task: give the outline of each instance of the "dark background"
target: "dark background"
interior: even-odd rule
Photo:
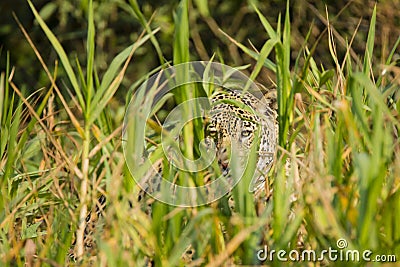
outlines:
[[[246,56],[218,31],[218,27],[240,42],[251,48],[249,41],[259,50],[268,37],[258,17],[251,7],[250,2],[254,2],[271,23],[275,26],[279,14],[285,12],[286,1],[261,1],[227,0],[223,1],[211,0],[208,4],[210,14],[200,15],[195,1],[190,1],[191,41],[191,60],[208,60],[215,52],[227,64],[234,66],[255,62]],[[354,54],[363,55],[370,19],[375,1],[311,1],[291,1],[290,7],[292,38],[292,60],[296,58],[308,32],[312,31],[308,43],[309,48],[319,39],[314,56],[318,64],[322,64],[326,68],[332,68],[333,64],[327,43],[328,37],[326,30],[326,9],[331,24],[337,32],[335,39],[339,58],[342,59],[346,51],[345,41],[351,39],[359,23],[359,28],[352,45]],[[14,12],[31,37],[48,66],[52,69],[57,56],[38,24],[34,22],[33,15],[26,0],[1,0],[0,5],[1,14],[0,19],[0,69],[4,72],[8,52],[10,56],[10,65],[15,68],[14,82],[25,90],[31,92],[41,87],[49,87],[49,82],[32,49],[22,34],[12,14]],[[96,30],[96,67],[100,77],[116,54],[136,40],[143,28],[130,9],[129,2],[113,0],[94,1]],[[62,44],[73,63],[77,57],[83,67],[86,63],[85,43],[87,23],[87,1],[73,0],[59,0],[51,1],[37,0],[32,2]],[[377,26],[374,64],[380,64],[384,61],[400,34],[400,0],[379,1],[377,8]],[[172,44],[174,29],[173,17],[178,1],[137,1],[147,20],[155,13],[151,26],[153,28],[160,26],[162,31],[157,34],[165,60],[172,60]],[[149,41],[137,51],[126,75],[123,85],[127,88],[138,79],[160,64],[159,60],[152,45]],[[259,77],[263,82],[268,83],[272,74],[265,71]],[[59,71],[58,80],[63,82],[63,72]],[[197,49],[200,39],[204,49]]]

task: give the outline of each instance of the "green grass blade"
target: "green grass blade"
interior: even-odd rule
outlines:
[[[394,45],[386,61],[386,64],[389,65],[391,63],[393,56],[397,50],[397,49],[400,44],[400,36],[399,36]]]
[[[116,57],[113,61],[105,75],[105,81],[102,82],[99,91],[98,89],[93,98],[92,105],[90,112],[90,118],[88,121],[91,125],[100,115],[104,108],[115,93],[122,81],[125,72],[131,57],[132,57],[134,52],[147,41],[150,37],[156,33],[160,29],[155,29],[151,34],[147,34],[132,45],[127,48]],[[117,76],[116,74],[119,68],[123,62],[125,62],[124,66]]]
[[[9,84],[7,80],[4,80],[3,95],[3,108],[1,112],[5,115],[4,116],[0,116],[0,125],[4,125],[6,120],[6,115],[4,114],[7,114],[9,103],[8,105],[9,99]],[[7,53],[6,68],[5,75],[4,79],[8,79],[8,78],[10,71],[10,55],[11,54]]]
[[[288,138],[289,126],[293,119],[293,93],[290,80],[291,76],[290,71],[290,23],[289,6],[287,6],[287,10],[286,12],[283,33],[283,38],[282,42],[277,44],[276,48],[277,74],[278,103],[279,136],[279,143],[282,147],[287,148],[288,144],[287,145]],[[280,33],[278,30],[278,36]]]
[[[0,75],[0,128],[2,125],[2,121],[3,109],[5,109],[4,101],[5,87],[5,74],[2,72]],[[0,155],[2,154],[0,148]]]
[[[245,53],[254,59],[258,62],[259,60],[260,54],[251,50],[231,37],[226,33],[221,30],[220,30],[227,38],[237,46]],[[264,66],[269,69],[275,73],[276,73],[277,69],[276,68],[276,64],[269,59],[267,57],[263,63]],[[274,40],[277,42],[280,40],[278,39]]]
[[[390,65],[392,62],[393,57],[397,50],[399,45],[400,45],[400,36],[399,36],[396,41],[394,45],[385,62],[386,65]],[[382,82],[384,79],[385,75],[382,73],[383,74],[379,76],[376,83],[378,87],[381,86]],[[398,105],[398,110],[400,110],[400,100],[399,98]],[[382,70],[385,71],[386,71],[386,69]]]
[[[100,87],[98,89],[93,99],[94,107],[102,97],[104,93],[110,85],[115,78],[120,68],[129,56],[129,55],[133,48],[134,44],[126,48],[115,57],[112,61],[104,75],[101,81]],[[157,29],[152,32],[154,33],[158,31],[158,29]]]
[[[279,37],[278,35],[266,18],[263,15],[255,5],[253,5],[253,7],[257,13],[258,16],[266,31],[271,39],[279,39]]]
[[[181,0],[181,1],[174,16],[175,26],[174,38],[173,61],[174,65],[181,64],[179,63],[189,62],[190,58],[189,51],[189,30],[188,7],[188,0]]]
[[[274,48],[277,43],[277,40],[275,39],[269,39],[263,46],[258,56],[257,62],[255,67],[253,71],[250,76],[250,80],[253,80],[253,82],[261,70],[262,67],[264,66],[268,56],[269,56],[271,52]]]
[[[372,59],[374,46],[375,36],[376,15],[376,4],[375,4],[373,12],[371,19],[368,35],[366,44],[366,48],[364,56],[363,71],[365,74],[369,75],[372,69]]]
[[[76,77],[67,55],[57,38],[48,27],[39,14],[30,0],[27,0],[35,17],[44,32],[59,56],[64,68],[73,87],[77,96],[79,103],[81,105],[82,111],[86,109],[85,101],[84,101],[82,93]]]
[[[21,121],[22,107],[22,102],[20,101],[16,110],[12,117],[9,121],[9,134],[8,139],[7,156],[4,171],[4,175],[2,180],[1,178],[0,186],[2,189],[2,191],[12,177],[13,177],[15,160],[18,154],[17,145],[18,132],[20,125]],[[8,192],[4,195],[5,192],[2,192],[4,197],[10,197],[12,198],[15,194],[15,188],[9,188],[10,194]],[[11,114],[11,109],[10,112]]]
[[[112,61],[104,75],[101,81],[100,87],[99,87],[94,96],[92,102],[92,108],[91,113],[96,110],[99,102],[103,97],[106,91],[110,86],[111,82],[112,83],[121,67],[129,56],[133,48],[137,49],[139,47],[149,39],[145,37],[137,41],[141,43],[137,45],[134,44],[126,48],[115,57]],[[159,31],[159,27],[151,32],[151,35],[153,35]]]
[[[190,61],[189,44],[189,29],[188,6],[188,0],[181,0],[174,15],[174,32],[173,55],[173,64],[176,65]],[[194,140],[193,135],[194,129],[192,120],[183,127],[184,150],[183,151],[184,155],[189,158],[193,158],[193,144]],[[195,97],[196,93],[191,85],[182,85],[174,90],[176,103],[182,103],[191,98]],[[188,80],[189,74],[189,69],[186,67],[176,73],[176,81],[182,81],[182,84]],[[188,116],[193,113],[192,107],[184,104],[184,114]],[[188,120],[183,117],[184,122]],[[187,180],[186,178],[181,180]]]
[[[0,113],[2,113],[0,117],[0,129],[1,133],[0,138],[0,159],[2,158],[4,153],[5,153],[8,142],[8,135],[10,122],[12,119],[12,112],[14,108],[13,105],[14,99],[14,95],[13,93],[10,99],[9,94],[9,81],[5,79],[9,76],[10,70],[10,57],[8,52],[7,54],[6,72],[1,74],[1,80],[2,84],[0,88],[1,92],[0,91],[0,96],[2,99],[0,107],[1,109]]]
[[[365,89],[369,95],[369,96],[375,103],[381,107],[384,113],[392,122],[392,123],[398,127],[400,127],[400,123],[393,113],[387,106],[383,97],[381,93],[372,82],[365,74],[361,73],[354,73],[351,77],[355,79],[361,86],[365,87]]]
[[[94,73],[93,72],[94,67],[95,47],[95,28],[94,24],[93,5],[93,1],[91,0],[89,1],[88,18],[88,25],[87,48],[87,54],[86,85],[87,92],[86,97],[86,104],[87,110],[90,110],[90,103],[94,89],[93,80]],[[86,119],[91,115],[87,112],[85,113]]]
[[[85,99],[87,99],[87,86],[83,71],[80,63],[78,57],[75,57],[75,61],[78,75],[83,88],[86,89],[83,92]]]
[[[151,28],[146,20],[144,15],[143,14],[140,10],[137,0],[130,0],[129,2],[132,10],[134,14],[138,17],[139,21],[144,28],[146,29],[147,33],[151,35],[150,40],[156,50],[159,60],[161,64],[164,64],[165,62],[162,51],[160,45],[152,32]]]
[[[371,146],[371,143],[368,124],[368,119],[366,109],[367,106],[364,105],[363,96],[363,87],[352,77],[354,76],[350,76],[348,80],[348,91],[349,91],[352,98],[352,112],[354,113],[360,128],[358,129],[363,133],[364,141],[364,145]],[[368,80],[368,77],[363,76],[364,77],[361,79],[367,78]]]
[[[279,42],[276,46],[277,78],[278,112],[279,134],[279,145],[289,151],[289,127],[291,126],[293,119],[293,93],[291,85],[290,62],[290,21],[288,1],[285,17],[282,42]],[[285,229],[287,221],[288,209],[286,205],[288,199],[286,187],[287,178],[286,177],[284,163],[278,167],[276,179],[274,181],[274,198],[273,209],[274,213],[273,228],[273,235],[276,240],[279,240],[281,234]],[[287,157],[278,149],[277,157],[281,162],[285,162]],[[280,29],[276,32],[280,37]]]
[[[207,17],[211,14],[210,13],[208,5],[208,1],[206,0],[194,0],[194,1],[196,4],[198,10],[202,16]]]

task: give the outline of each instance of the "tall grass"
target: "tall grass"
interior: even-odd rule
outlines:
[[[349,249],[372,250],[375,255],[380,254],[400,256],[400,198],[399,115],[398,70],[393,62],[400,37],[382,67],[373,62],[377,8],[373,9],[364,53],[356,63],[347,53],[343,59],[338,57],[331,26],[328,21],[329,52],[336,68],[330,70],[317,65],[313,57],[313,51],[305,42],[295,61],[291,57],[291,26],[288,6],[283,20],[279,17],[275,29],[257,8],[253,6],[265,31],[265,42],[260,51],[249,48],[225,34],[233,44],[256,61],[249,77],[255,81],[262,68],[267,68],[275,74],[278,94],[279,146],[275,163],[269,174],[269,181],[273,188],[273,196],[261,210],[262,203],[253,203],[254,196],[247,190],[251,178],[248,174],[232,192],[237,212],[232,214],[227,197],[208,205],[192,208],[173,207],[147,198],[139,204],[137,198],[139,191],[125,163],[121,146],[121,119],[116,121],[110,114],[116,114],[112,102],[129,64],[134,65],[134,53],[149,39],[155,47],[161,64],[165,63],[156,35],[135,0],[126,5],[145,28],[140,38],[117,55],[102,76],[96,72],[95,22],[93,3],[89,0],[87,16],[86,63],[73,61],[29,0],[34,16],[62,63],[49,67],[25,30],[21,28],[47,75],[49,86],[28,96],[24,93],[26,85],[15,84],[12,78],[14,70],[6,63],[6,71],[0,75],[0,173],[1,177],[0,218],[0,261],[3,266],[53,266],[75,265],[66,258],[73,239],[77,239],[76,248],[80,266],[144,266],[151,262],[158,266],[213,266],[235,264],[261,264],[256,253],[266,245],[271,249],[313,249],[319,252],[330,247],[337,248],[337,239],[345,238]],[[174,20],[175,26],[173,64],[189,62],[194,57],[190,52],[189,2],[182,0],[176,10]],[[107,207],[94,234],[97,246],[92,255],[84,250],[83,240],[87,213],[95,208],[100,194],[107,195]],[[198,157],[197,143],[204,135],[202,120],[190,122],[183,130],[184,153],[189,159]],[[187,85],[172,92],[173,102],[177,104],[206,93],[199,86]],[[202,174],[179,173],[177,183],[193,185],[202,180]],[[155,156],[164,163],[164,175],[171,175],[165,156],[160,153]],[[154,142],[158,141],[156,117],[147,122],[154,132]],[[195,1],[203,16],[210,16],[204,1]],[[65,72],[69,80],[62,83],[56,79],[60,71]],[[266,261],[267,265],[282,265],[279,261]],[[286,264],[303,266],[304,262],[289,262]],[[365,263],[341,262],[350,266]],[[256,163],[254,150],[250,161]],[[161,118],[164,109],[155,114]],[[147,204],[152,204],[149,217]],[[190,263],[184,258],[194,257]],[[347,45],[350,52],[351,40]]]

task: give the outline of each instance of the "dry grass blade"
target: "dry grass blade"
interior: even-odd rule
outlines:
[[[10,80],[9,83],[14,90],[16,92],[23,102],[27,107],[31,115],[33,115],[37,120],[42,128],[45,132],[50,141],[58,151],[63,158],[67,163],[71,170],[73,170],[78,177],[81,178],[83,177],[82,173],[75,163],[67,156],[61,146],[54,138],[46,126],[37,114],[34,109],[31,105],[22,94],[21,92],[15,84]]]
[[[83,139],[84,137],[84,133],[83,129],[73,113],[69,107],[67,102],[66,102],[57,85],[42,57],[28,34],[23,26],[18,19],[15,14],[13,14],[16,21],[22,32],[32,48],[41,64],[51,82],[52,86],[57,93],[58,96],[70,118],[72,123]]]
[[[252,233],[261,227],[265,222],[264,220],[260,219],[258,222],[242,230],[233,237],[231,241],[227,244],[226,245],[226,249],[220,254],[215,258],[210,261],[206,266],[208,267],[217,266],[222,266],[235,251],[249,236]]]
[[[313,6],[310,4],[308,4],[308,6],[321,21],[322,22],[324,23],[327,28],[332,30],[333,35],[337,38],[342,46],[347,49],[347,45],[346,41],[337,30],[333,27],[329,21],[329,19],[320,14],[318,10]],[[360,60],[356,52],[351,48],[349,49],[350,54],[352,57],[356,62],[360,62]],[[326,14],[328,18],[328,13],[326,8]],[[343,10],[345,9],[347,5],[343,8]],[[350,4],[351,1],[350,0],[348,4]]]
[[[103,139],[102,138],[101,139],[99,134],[101,133],[97,126],[93,124],[92,129],[94,135],[100,142],[91,150],[89,154],[89,158],[93,157],[95,155],[99,152],[102,147],[108,143],[119,134],[121,133],[122,125],[115,129],[110,135]]]

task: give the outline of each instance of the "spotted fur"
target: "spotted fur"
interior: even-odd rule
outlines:
[[[259,99],[250,93],[236,90],[225,90],[214,94],[211,99],[212,105],[210,116],[210,122],[207,127],[206,133],[208,137],[213,139],[216,145],[219,164],[225,169],[228,165],[230,149],[231,145],[238,145],[240,149],[247,150],[253,145],[257,133],[259,133],[260,143],[259,143],[257,167],[257,178],[254,182],[255,190],[262,188],[266,180],[265,177],[272,163],[276,147],[278,127],[276,121],[277,116],[274,104],[275,100],[270,98],[276,97],[276,94],[270,92],[264,98]]]

